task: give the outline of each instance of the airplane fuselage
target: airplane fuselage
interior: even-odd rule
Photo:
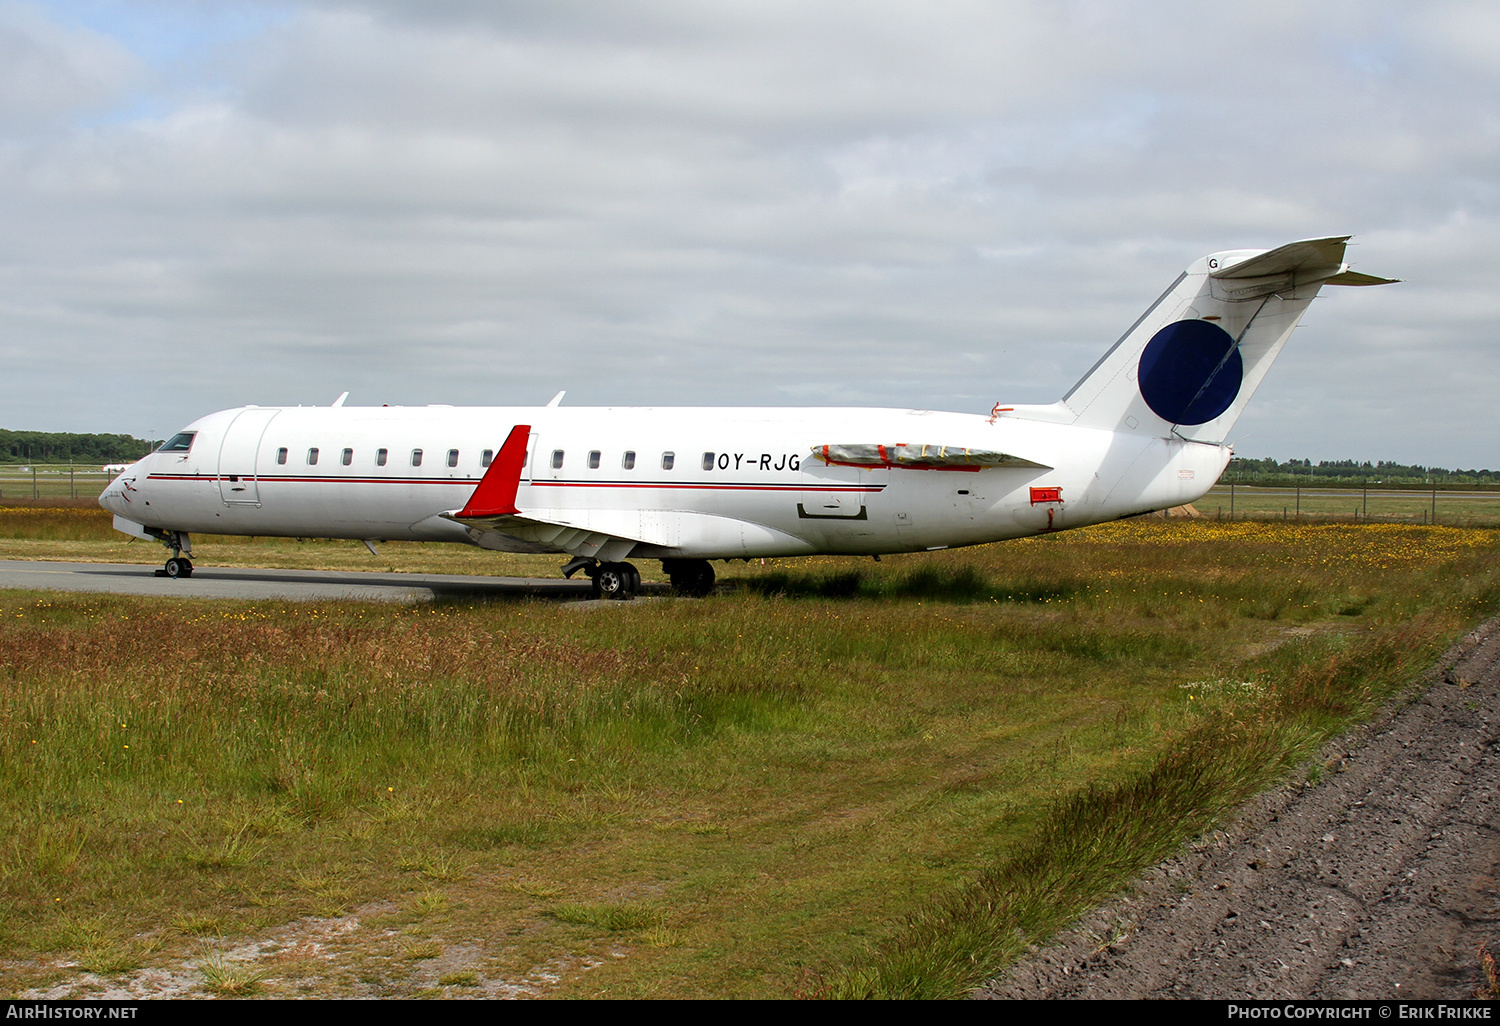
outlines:
[[[183,429],[192,436],[187,449],[161,449],[123,472],[100,499],[111,512],[144,527],[176,532],[457,542],[516,551],[568,551],[562,546],[476,531],[439,514],[462,508],[486,473],[487,463],[517,424],[531,428],[515,504],[549,518],[639,540],[628,554],[645,558],[730,558],[828,553],[879,554],[971,545],[1081,526],[1193,501],[1213,486],[1229,457],[1228,447],[1024,419],[901,409],[248,407],[208,415]],[[870,438],[1026,454],[1037,466],[928,468],[828,465],[813,450],[831,442]]]

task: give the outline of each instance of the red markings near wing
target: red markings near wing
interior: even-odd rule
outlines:
[[[527,452],[530,425],[517,425],[512,430],[484,476],[465,506],[456,516],[461,519],[509,515],[519,513],[515,504],[521,473]]]

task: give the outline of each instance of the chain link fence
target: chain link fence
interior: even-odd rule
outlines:
[[[10,463],[0,465],[0,501],[59,499],[96,499],[118,471],[107,471],[96,465],[74,465]]]

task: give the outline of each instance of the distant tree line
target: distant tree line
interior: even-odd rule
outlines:
[[[144,456],[161,444],[160,440],[146,440],[123,434],[85,434],[0,430],[0,461],[13,462],[100,464],[132,462]]]
[[[1388,461],[1362,462],[1352,460],[1320,461],[1315,465],[1308,459],[1292,459],[1280,462],[1272,458],[1260,459],[1234,458],[1220,479],[1221,483],[1289,487],[1324,487],[1341,486],[1407,488],[1435,486],[1439,488],[1500,486],[1500,472],[1487,469],[1451,469],[1433,466],[1407,465]]]

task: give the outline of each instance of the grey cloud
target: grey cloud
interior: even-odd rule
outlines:
[[[104,109],[119,101],[125,92],[145,80],[145,68],[119,43],[84,29],[59,26],[24,4],[0,4],[0,134],[7,136],[56,125],[59,120],[76,114]]]
[[[1344,290],[1318,303],[1242,424],[1260,453],[1499,465],[1497,429],[1474,418],[1497,383],[1487,325],[1492,322],[1496,63],[1486,61],[1486,8],[1280,3],[1243,10],[1172,3],[1141,11],[1112,4],[565,4],[307,4],[198,56],[214,82],[154,87],[166,113],[55,129],[73,112],[128,96],[138,69],[110,40],[43,22],[31,8],[4,9],[23,21],[69,100],[17,100],[16,124],[54,126],[0,148],[0,356],[19,371],[0,384],[8,426],[164,431],[209,409],[249,402],[326,402],[347,387],[354,402],[540,402],[560,387],[576,402],[863,403],[985,410],[995,400],[1050,401],[1063,391],[1189,260],[1209,251],[1355,231],[1357,267],[1410,280],[1389,290]],[[52,402],[46,387],[81,366],[99,374]],[[1390,409],[1404,403],[1438,411],[1395,430]],[[101,64],[56,56],[100,52]]]

